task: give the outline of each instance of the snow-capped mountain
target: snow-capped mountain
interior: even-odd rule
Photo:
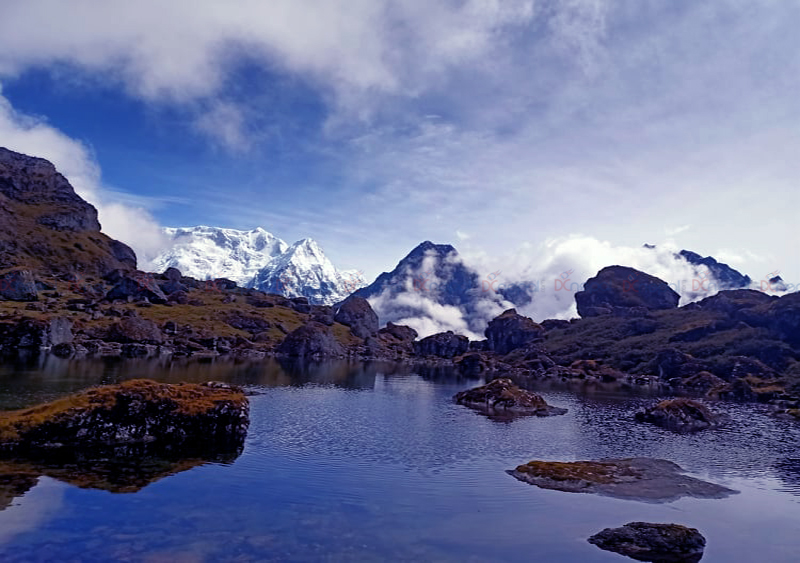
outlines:
[[[274,259],[256,274],[251,285],[256,289],[269,293],[275,293],[291,296],[306,296],[311,303],[333,304],[342,300],[364,283],[357,286],[359,279],[351,273],[338,272],[316,242],[311,239],[302,239],[291,246],[282,254]]]
[[[175,267],[185,275],[200,279],[228,278],[240,285],[291,297],[306,296],[312,304],[334,304],[365,284],[362,273],[352,271],[338,272],[316,242],[310,239],[303,239],[290,246],[285,242],[262,228],[246,231],[216,227],[200,226],[179,228],[164,228],[164,233],[171,241],[171,245],[152,261],[152,269],[160,273],[170,267]]]
[[[153,259],[153,271],[162,272],[170,267],[175,267],[185,275],[200,279],[228,278],[243,286],[247,286],[258,272],[273,259],[287,250],[288,244],[262,228],[258,228],[248,231],[205,226],[179,228],[164,228],[163,233],[172,240],[170,247]]]

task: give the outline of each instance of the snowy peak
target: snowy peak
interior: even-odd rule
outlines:
[[[184,274],[199,279],[228,278],[245,287],[251,287],[267,292],[281,294],[289,297],[304,296],[313,304],[332,304],[342,300],[365,283],[360,273],[338,272],[316,241],[307,237],[290,245],[261,227],[247,231],[217,227],[197,226],[198,227],[164,228],[164,232],[172,244],[153,261],[153,270],[161,272],[173,266]]]
[[[162,271],[169,267],[175,267],[186,275],[200,279],[225,277],[231,279],[241,285],[247,285],[256,273],[275,257],[283,253],[289,247],[285,242],[262,228],[258,228],[248,231],[215,227],[197,226],[198,227],[166,228],[162,231],[172,241],[171,246],[153,260],[153,270]]]

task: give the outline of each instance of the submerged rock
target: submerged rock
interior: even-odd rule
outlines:
[[[550,406],[541,396],[518,387],[509,378],[499,378],[483,386],[457,393],[454,398],[457,403],[472,408],[494,415],[526,415],[549,416],[566,414],[567,409]]]
[[[639,561],[666,563],[696,563],[702,558],[706,541],[697,529],[675,524],[668,524],[637,522],[632,522],[618,528],[607,528],[589,538],[588,541],[601,549],[628,556]]]
[[[586,461],[564,462],[535,460],[507,472],[517,479],[542,488],[567,492],[587,493],[624,499],[651,502],[671,502],[685,496],[700,498],[723,498],[737,492],[722,486],[684,475],[683,469],[675,463],[661,459],[639,458],[607,459],[597,461]]]
[[[723,421],[724,417],[714,413],[703,404],[694,400],[683,398],[678,398],[662,401],[651,407],[640,411],[635,414],[635,419],[640,422],[647,422],[677,432],[693,432],[717,426]]]
[[[168,384],[147,380],[132,380],[116,385],[100,386],[42,405],[0,415],[0,451],[20,452],[59,448],[92,448],[147,443],[157,444],[167,450],[179,446],[218,444],[240,445],[245,438],[249,424],[249,403],[241,389],[223,384]]]

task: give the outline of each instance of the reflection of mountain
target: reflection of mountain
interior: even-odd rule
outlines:
[[[185,457],[169,456],[161,457],[144,445],[137,445],[82,454],[65,452],[51,455],[0,460],[0,510],[7,508],[15,498],[23,495],[35,485],[42,475],[82,488],[105,490],[114,493],[134,493],[163,478],[209,463],[232,463],[240,455],[242,448],[228,452],[200,451],[185,452]]]

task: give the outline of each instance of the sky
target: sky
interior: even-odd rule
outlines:
[[[393,266],[422,240],[452,244],[481,271],[515,273],[543,263],[549,273],[627,262],[636,267],[642,243],[688,249],[723,260],[758,280],[776,271],[789,283],[800,283],[798,216],[800,204],[800,4],[775,0],[548,0],[371,0],[91,1],[28,0],[0,3],[0,146],[51,159],[83,196],[98,207],[105,232],[132,245],[144,262],[164,244],[157,227],[207,225],[246,229],[261,226],[285,240],[316,238],[339,269],[361,269],[369,279]]]

